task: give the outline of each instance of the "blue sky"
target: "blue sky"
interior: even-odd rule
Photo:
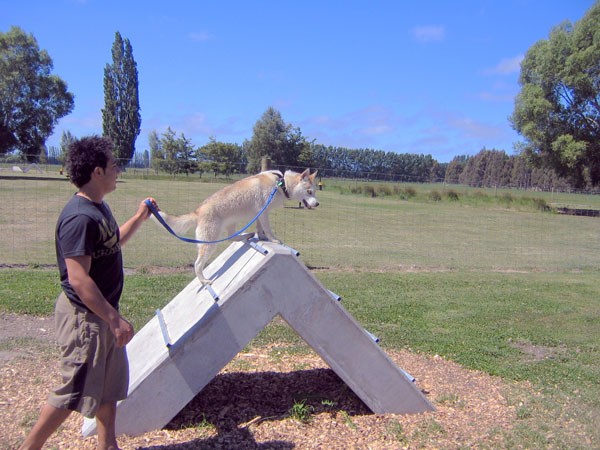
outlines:
[[[484,147],[504,150],[512,155],[514,143],[520,140],[508,121],[518,91],[519,62],[533,43],[547,38],[552,28],[565,20],[578,21],[593,4],[593,0],[572,0],[366,1],[230,1],[44,0],[30,1],[0,0],[0,31],[6,32],[13,24],[34,35],[41,49],[47,50],[54,62],[54,73],[67,82],[69,90],[76,95],[74,112],[60,120],[47,144],[58,146],[63,129],[79,136],[102,133],[103,73],[105,65],[111,62],[111,48],[117,31],[131,42],[138,67],[142,129],[135,146],[138,152],[147,148],[147,135],[153,130],[161,134],[169,127],[191,139],[195,146],[205,145],[211,136],[220,141],[241,143],[251,138],[254,125],[270,105],[280,111],[285,121],[300,129],[305,137],[325,145],[433,155],[440,162],[449,162],[455,155],[475,154]]]

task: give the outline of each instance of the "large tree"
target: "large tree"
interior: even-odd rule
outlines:
[[[137,65],[134,59],[131,45],[128,39],[123,40],[119,32],[116,32],[115,39],[112,48],[112,64],[106,64],[104,71],[104,92],[105,106],[102,111],[103,121],[103,134],[111,138],[115,149],[115,157],[123,167],[132,159],[135,152],[135,142],[140,132],[141,126],[141,120],[139,100],[138,77]]]
[[[148,143],[150,151],[150,163],[156,174],[157,174],[161,168],[161,162],[165,157],[162,147],[162,143],[160,138],[158,134],[154,129],[149,134],[148,139]]]
[[[64,163],[70,145],[76,141],[76,137],[68,130],[62,132],[60,144],[60,152],[58,156],[58,159],[62,165]]]
[[[481,187],[495,187],[508,186],[510,183],[510,174],[513,168],[507,166],[509,158],[504,151],[498,150],[488,150],[484,148],[477,154],[467,159],[463,168],[459,176],[459,183],[467,185]]]
[[[521,87],[511,119],[514,127],[525,139],[522,152],[535,166],[553,168],[558,175],[568,178],[575,187],[600,185],[600,2],[596,2],[579,22],[573,24],[566,22],[552,30],[548,39],[539,41],[530,48],[521,65],[520,83]]]
[[[71,112],[74,105],[74,95],[67,90],[67,84],[57,76],[52,74],[53,63],[47,51],[39,49],[36,39],[17,27],[13,27],[6,33],[0,33],[0,155],[17,149],[29,161],[37,161],[47,138],[51,135],[58,120]]]
[[[447,183],[458,184],[460,181],[460,176],[462,173],[469,158],[469,155],[459,155],[454,157],[450,163],[449,163],[445,173],[445,182]]]
[[[294,127],[290,124],[285,123],[279,111],[270,106],[254,126],[252,139],[245,146],[247,151],[248,163],[248,172],[253,173],[261,169],[261,158],[267,156],[275,165],[285,167],[295,167],[299,165],[299,158],[307,144],[299,129]]]
[[[201,166],[205,169],[206,172],[211,171],[216,175],[221,174],[228,176],[234,173],[240,173],[244,171],[247,163],[244,150],[240,145],[233,143],[218,142],[215,138],[211,137],[209,143],[198,149],[197,159],[202,162]]]
[[[160,139],[156,132],[152,131],[149,137],[149,145],[151,150],[152,166],[157,173],[161,170],[173,175],[183,173],[187,175],[198,171],[199,168],[195,156],[197,152],[190,139],[186,138],[182,132],[178,139],[176,133],[169,127]]]

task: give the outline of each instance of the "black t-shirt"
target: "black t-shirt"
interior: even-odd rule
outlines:
[[[62,288],[70,301],[88,310],[69,283],[65,258],[88,255],[92,257],[89,275],[95,282],[109,303],[117,309],[124,282],[122,256],[120,246],[120,239],[119,228],[108,205],[104,202],[97,204],[80,195],[74,195],[65,206],[60,215],[57,223],[55,238],[57,261],[59,269]]]

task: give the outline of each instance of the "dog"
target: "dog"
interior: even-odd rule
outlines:
[[[271,209],[283,206],[286,199],[300,202],[308,209],[316,208],[319,204],[315,195],[315,180],[317,170],[312,175],[308,169],[301,173],[288,170],[284,174],[276,170],[265,171],[242,179],[214,193],[205,199],[194,212],[178,216],[172,216],[162,211],[158,212],[176,234],[184,233],[194,225],[196,240],[208,242],[218,240],[226,232],[226,236],[231,236],[239,223],[245,224],[254,218],[266,204],[275,187],[278,188],[269,205],[256,221],[257,236],[260,240],[281,243],[274,235],[269,222],[268,214]],[[215,248],[214,244],[197,244],[198,256],[194,264],[195,273],[202,284],[211,284],[211,280],[204,277],[203,270]],[[236,240],[251,238],[253,234],[249,233]]]

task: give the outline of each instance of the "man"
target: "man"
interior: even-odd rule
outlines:
[[[151,214],[144,201],[140,202],[137,212],[119,228],[104,199],[105,195],[115,190],[120,169],[112,154],[112,142],[104,137],[91,136],[74,142],[68,150],[66,161],[69,177],[78,190],[65,206],[58,219],[55,236],[57,259],[63,291],[56,302],[55,313],[57,339],[62,351],[61,364],[62,385],[51,393],[41,411],[38,419],[20,449],[40,449],[49,437],[66,419],[73,410],[87,417],[96,417],[99,450],[118,449],[115,430],[116,404],[127,396],[129,370],[125,346],[134,336],[133,326],[119,314],[119,301],[123,286],[123,270],[121,246],[127,242]],[[154,198],[148,198],[155,205]]]

